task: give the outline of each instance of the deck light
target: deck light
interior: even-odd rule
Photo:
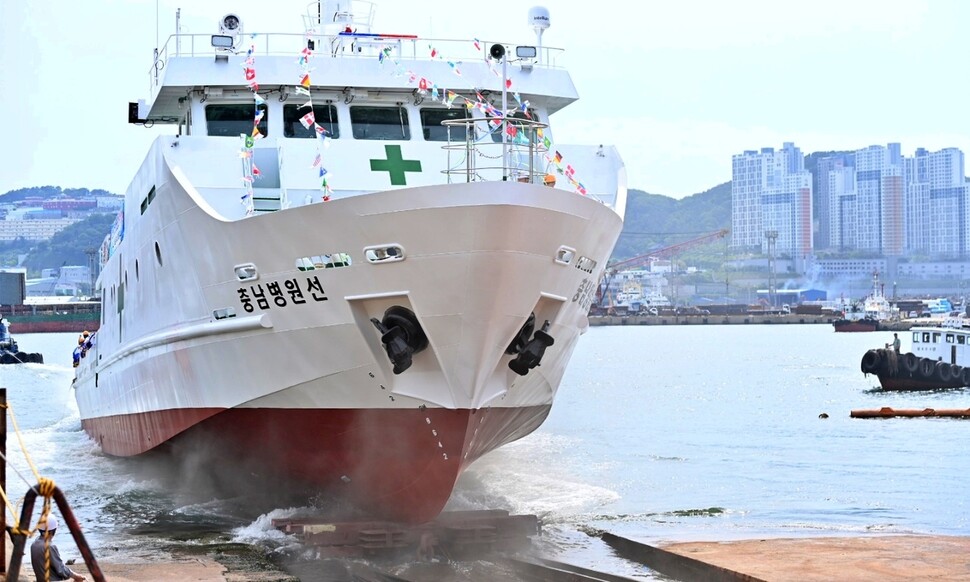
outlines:
[[[211,45],[216,48],[221,49],[229,49],[233,48],[235,37],[226,35],[211,35]]]

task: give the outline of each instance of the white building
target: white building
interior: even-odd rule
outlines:
[[[774,250],[775,256],[787,256],[795,260],[796,270],[801,270],[813,251],[812,214],[812,175],[804,168],[804,156],[793,143],[787,142],[780,151],[765,147],[760,152],[748,151],[732,157],[732,248],[759,247],[762,253],[769,253],[767,231],[777,232]]]

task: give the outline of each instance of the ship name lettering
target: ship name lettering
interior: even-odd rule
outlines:
[[[594,283],[588,278],[584,278],[580,283],[574,296],[572,299],[573,302],[578,302],[581,308],[585,310],[588,310],[592,302],[594,289]]]
[[[279,308],[307,303],[305,293],[318,302],[329,300],[317,276],[306,277],[306,292],[296,278],[286,280],[281,283],[277,281],[266,283],[265,286],[261,284],[250,285],[236,290],[243,308],[248,313],[253,313],[257,307],[261,310],[268,310],[275,305]]]

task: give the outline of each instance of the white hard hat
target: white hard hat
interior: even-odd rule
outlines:
[[[41,529],[45,531],[55,530],[58,526],[58,522],[56,516],[53,514],[49,514],[46,521],[46,524],[41,524],[40,530]]]

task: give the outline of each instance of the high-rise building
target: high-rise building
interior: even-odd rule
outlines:
[[[820,205],[826,207],[828,218],[820,227],[820,231],[827,229],[828,248],[840,250],[865,250],[889,256],[901,256],[906,245],[906,189],[904,183],[904,165],[900,144],[892,143],[885,146],[872,146],[849,154],[824,158],[817,163],[816,182],[825,185],[824,198]]]
[[[925,254],[935,257],[955,258],[967,256],[968,249],[968,229],[970,225],[968,218],[968,196],[970,192],[965,176],[965,162],[963,152],[956,148],[948,148],[932,153],[920,147],[912,158],[907,158],[905,166],[906,210],[907,233],[906,238],[906,250]]]
[[[773,251],[779,255],[788,255],[794,262],[796,270],[802,270],[813,251],[812,214],[812,175],[804,168],[804,157],[799,149],[788,141],[779,151],[766,147],[758,151],[747,151],[732,157],[732,246],[736,248],[760,248],[763,253],[768,253],[767,232],[771,231]]]
[[[832,208],[833,198],[829,190],[830,178],[830,172],[854,167],[854,153],[841,153],[819,159],[813,174],[813,190],[817,211],[814,216],[818,221],[818,229],[814,238],[814,248],[820,250],[840,247],[840,242],[833,242],[833,217],[836,221],[840,218],[837,211],[833,213]],[[840,237],[837,231],[834,236]]]

